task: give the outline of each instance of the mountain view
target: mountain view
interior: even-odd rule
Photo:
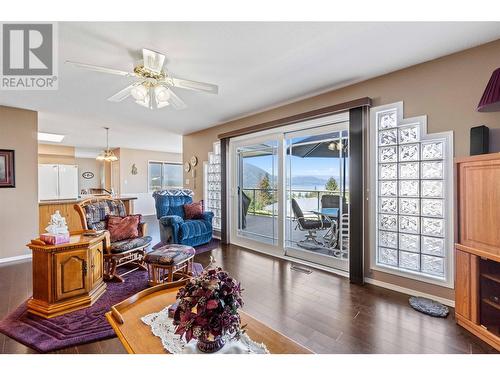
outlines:
[[[305,190],[324,190],[327,181],[329,177],[319,176],[298,175],[292,177],[292,184],[294,189]],[[247,189],[259,188],[259,183],[267,173],[265,170],[250,163],[244,163],[243,187]],[[340,178],[339,176],[333,176],[338,182]],[[269,176],[272,184],[273,178]]]

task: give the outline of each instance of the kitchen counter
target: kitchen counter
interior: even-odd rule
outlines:
[[[51,200],[47,200],[39,201],[40,206],[44,205],[63,204],[74,204],[90,198],[96,198],[108,196],[109,195],[90,195],[82,197],[75,199]],[[124,196],[115,196],[114,199],[119,199],[125,202],[125,201],[136,200],[137,198],[138,197]]]
[[[103,197],[103,195],[90,195],[75,199],[39,201],[39,233],[46,233],[45,229],[48,225],[51,215],[58,210],[62,216],[66,218],[67,225],[70,232],[82,231],[83,230],[78,212],[74,209],[74,205],[89,198],[96,198]],[[127,214],[134,214],[134,206],[133,201],[137,199],[137,197],[129,196],[116,196],[113,198],[122,200],[125,206]]]

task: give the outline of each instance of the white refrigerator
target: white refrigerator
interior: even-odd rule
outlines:
[[[38,182],[39,200],[77,199],[78,197],[78,165],[46,164],[39,164],[38,169]]]

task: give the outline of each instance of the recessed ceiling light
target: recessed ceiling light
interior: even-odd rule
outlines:
[[[61,143],[65,136],[64,135],[48,133],[38,132],[38,140],[41,141],[54,142]]]

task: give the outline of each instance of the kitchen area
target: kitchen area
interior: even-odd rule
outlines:
[[[39,208],[39,233],[44,233],[53,212],[58,211],[65,218],[70,232],[82,230],[81,222],[77,212],[74,208],[75,204],[92,197],[111,196],[121,199],[124,203],[128,214],[134,213],[134,201],[136,197],[130,195],[124,196],[119,195],[119,183],[116,184],[117,178],[113,179],[113,165],[116,161],[97,160],[95,150],[84,150],[69,146],[44,144],[40,143],[38,147],[38,186]]]

